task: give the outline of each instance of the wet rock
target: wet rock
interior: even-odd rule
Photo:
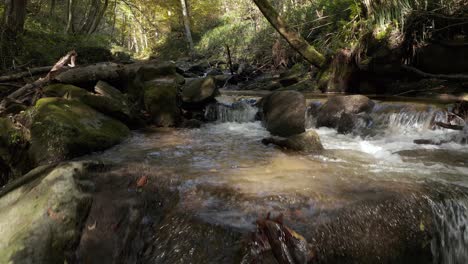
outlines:
[[[205,72],[209,67],[210,69],[210,65],[208,61],[202,61],[198,63],[191,66],[187,71],[197,75],[199,76],[203,76]]]
[[[355,114],[347,113],[343,113],[340,118],[338,122],[338,126],[337,129],[338,133],[343,134],[348,134],[353,132],[360,133],[362,132],[372,124],[372,119],[369,115],[365,113]]]
[[[262,99],[261,105],[264,123],[268,131],[274,135],[286,137],[305,132],[305,123],[306,101],[304,97],[301,93],[294,91],[281,91],[277,92],[273,92]]]
[[[205,108],[205,106],[215,101],[214,97],[220,94],[216,86],[214,78],[210,77],[193,80],[189,82],[182,87],[181,95],[181,105],[183,109],[190,110],[200,110]]]
[[[195,119],[192,119],[188,120],[184,120],[181,125],[182,128],[190,128],[188,129],[195,128],[200,128],[203,124],[203,122],[199,120]]]
[[[266,145],[270,144],[274,144],[280,147],[290,150],[294,151],[311,152],[313,153],[322,151],[324,149],[321,143],[320,138],[317,133],[313,130],[307,130],[309,131],[296,135],[294,135],[285,139],[272,137],[263,139],[262,143]]]
[[[84,176],[88,164],[80,162],[71,162],[60,165],[54,169],[49,166],[43,166],[35,169],[21,178],[21,183],[12,182],[16,187],[8,188],[8,192],[3,189],[0,193],[0,263],[43,263],[60,264],[69,262],[72,258],[73,252],[78,243],[85,218],[86,218],[92,201],[92,196],[82,190],[82,185],[89,183]]]
[[[146,82],[145,86],[144,101],[145,109],[149,114],[153,123],[158,126],[165,127],[171,127],[176,125],[180,122],[181,118],[181,113],[179,108],[177,104],[177,97],[178,87],[174,84],[166,84],[155,82]]]
[[[350,114],[370,113],[373,108],[375,103],[367,97],[362,95],[350,95],[348,96],[336,96],[329,99],[326,103],[322,105],[317,115],[317,122],[316,127],[324,127],[337,128],[339,125],[341,117],[343,113]],[[351,118],[346,118],[342,120],[348,122]],[[343,127],[350,127],[350,125],[343,125]]]
[[[281,215],[275,219],[271,219],[269,213],[265,219],[260,219],[256,221],[257,229],[253,234],[249,254],[244,257],[243,263],[276,263],[287,264],[310,263],[314,258],[315,253],[312,246],[306,240],[306,239],[284,224]]]
[[[61,98],[43,98],[38,101],[35,106],[26,114],[31,116],[31,147],[29,151],[31,157],[35,163],[43,163],[57,161],[75,157],[95,151],[103,150],[117,144],[129,135],[129,129],[122,123],[101,113],[86,105],[76,100],[68,100]]]

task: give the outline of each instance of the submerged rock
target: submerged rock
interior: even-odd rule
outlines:
[[[268,131],[274,135],[286,137],[305,132],[305,122],[306,102],[305,98],[301,93],[294,91],[278,91],[270,94],[263,98],[260,104],[262,109],[263,119],[265,125]]]
[[[47,166],[39,167],[20,178],[20,183],[13,182],[0,192],[0,263],[42,263],[61,264],[69,261],[79,240],[84,221],[91,206],[92,196],[83,191],[89,182],[84,179],[84,173],[88,164],[80,162],[70,162],[54,168]]]
[[[307,130],[309,131],[296,135],[294,135],[285,139],[283,138],[277,138],[273,137],[262,139],[262,143],[266,145],[270,144],[274,144],[280,147],[290,150],[294,151],[311,152],[318,152],[324,149],[318,134],[313,130]]]
[[[31,142],[30,155],[35,163],[43,163],[57,161],[75,157],[95,151],[103,150],[112,146],[120,142],[129,135],[129,129],[125,125],[118,121],[96,111],[90,107],[76,100],[68,100],[61,98],[43,98],[38,101],[33,109],[27,114],[31,115]]]
[[[373,108],[375,103],[367,97],[362,95],[351,95],[347,96],[336,96],[329,99],[326,103],[322,105],[318,112],[317,116],[317,120],[316,127],[322,127],[337,128],[340,124],[340,120],[343,114],[349,114],[351,115],[363,113],[370,113]],[[354,126],[352,119],[358,119],[350,117],[352,118],[345,118],[341,121],[348,123],[342,125],[344,131],[348,131],[350,127]],[[348,122],[351,120],[351,123]]]

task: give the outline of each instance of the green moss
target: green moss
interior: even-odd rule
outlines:
[[[181,120],[180,114],[180,110],[177,105],[177,86],[174,84],[170,84],[152,83],[150,82],[145,85],[144,100],[145,108],[150,114],[155,124],[159,126],[173,126],[177,124]]]
[[[103,150],[120,142],[129,134],[129,129],[123,124],[98,112],[86,105],[78,101],[59,98],[43,98],[36,103],[31,130],[31,146],[30,153],[33,160],[39,163],[50,161],[57,161],[78,156],[84,154],[95,151]]]
[[[46,97],[62,97],[66,95],[69,97],[73,98],[77,98],[89,93],[87,91],[81,88],[72,85],[64,84],[53,84],[43,88],[43,92]]]

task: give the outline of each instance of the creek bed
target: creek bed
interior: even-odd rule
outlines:
[[[255,109],[246,107],[231,111],[224,109],[217,122],[207,124],[198,129],[154,129],[143,132],[135,132],[126,142],[105,152],[86,157],[125,167],[134,174],[148,175],[156,183],[155,188],[167,188],[178,197],[166,216],[149,216],[157,219],[146,243],[151,243],[139,261],[146,263],[241,263],[246,250],[242,241],[255,227],[255,221],[270,212],[284,215],[285,223],[301,234],[317,248],[319,262],[326,263],[433,263],[468,263],[468,148],[461,144],[465,132],[429,129],[431,121],[443,114],[437,106],[403,103],[379,103],[376,107],[373,115],[376,126],[368,133],[340,135],[334,130],[325,128],[316,129],[326,150],[321,155],[311,155],[286,153],[272,146],[264,146],[259,142],[270,135],[258,121],[254,121]],[[438,145],[416,145],[413,140],[422,138],[438,140],[452,139],[450,143]],[[315,121],[310,117],[309,126]]]

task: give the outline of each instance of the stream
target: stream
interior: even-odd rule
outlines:
[[[255,117],[257,110],[252,104],[255,98],[244,99],[239,103],[235,97],[224,96],[218,100],[224,103],[208,111],[218,120],[196,129],[158,129],[136,132],[125,142],[107,151],[86,157],[126,167],[134,173],[150,175],[157,188],[164,186],[177,194],[177,202],[166,217],[145,216],[142,221],[150,219],[154,226],[139,257],[141,263],[248,263],[244,240],[248,233],[255,230],[255,219],[266,217],[266,213],[282,214],[287,225],[305,237],[317,249],[318,263],[468,263],[468,149],[465,144],[468,131],[454,131],[443,129],[431,129],[432,121],[444,118],[445,113],[436,105],[406,102],[377,102],[372,115],[372,122],[347,135],[339,135],[334,129],[322,128],[316,129],[326,150],[320,155],[309,155],[285,152],[273,146],[263,146],[260,140],[270,135]],[[441,145],[419,145],[412,142],[416,139],[429,139]],[[308,128],[314,127],[314,117],[307,116]],[[310,104],[320,105],[323,101],[311,99]]]

